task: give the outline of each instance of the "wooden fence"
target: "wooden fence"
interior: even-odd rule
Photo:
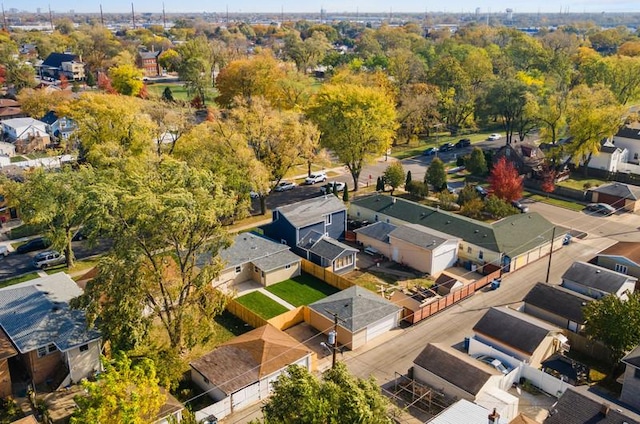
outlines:
[[[340,290],[344,290],[357,284],[341,276],[334,273],[328,269],[313,263],[303,258],[302,261],[302,270],[307,273],[315,277]]]
[[[258,315],[254,312],[239,303],[234,299],[233,299],[228,302],[226,309],[232,314],[251,326],[257,328],[265,325],[269,322]]]
[[[305,312],[304,310],[307,306],[301,306],[294,309],[279,315],[268,320],[268,323],[279,329],[283,331],[300,323],[304,322]]]
[[[603,344],[599,342],[591,340],[580,334],[569,331],[565,333],[569,341],[569,345],[571,346],[571,350],[590,357],[594,358],[607,364],[611,364],[611,358],[612,358],[610,350]]]

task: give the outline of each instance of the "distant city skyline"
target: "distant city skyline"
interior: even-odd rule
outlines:
[[[618,13],[640,12],[640,3],[636,0],[589,0],[560,2],[549,0],[540,0],[536,2],[518,0],[514,1],[502,0],[497,1],[467,0],[460,0],[456,2],[421,2],[413,0],[335,0],[306,2],[297,0],[238,0],[226,2],[214,2],[198,0],[183,3],[173,0],[165,0],[166,13],[186,13],[194,12],[225,13],[227,9],[231,13],[320,13],[321,8],[330,14],[351,13],[422,13],[429,12],[474,13],[477,7],[482,14],[505,13],[507,8],[513,9],[513,13],[599,13],[603,12]],[[34,13],[39,9],[47,14],[50,6],[53,11],[59,13],[68,13],[71,9],[77,13],[99,13],[101,3],[104,13],[126,13],[131,11],[131,0],[125,0],[86,2],[78,2],[71,0],[46,1],[40,0],[28,0],[22,1],[8,0],[2,2],[5,11],[14,9]],[[158,13],[162,11],[162,0],[138,0],[133,2],[137,13]]]

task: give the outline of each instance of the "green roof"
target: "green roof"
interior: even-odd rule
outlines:
[[[517,256],[538,246],[547,243],[551,237],[554,225],[537,213],[529,213],[513,215],[490,224],[449,212],[423,205],[400,198],[376,194],[351,201],[352,205],[371,210],[409,223],[418,224],[462,239],[467,242],[494,252],[501,252],[513,257]],[[556,237],[562,235],[564,231],[556,231]]]

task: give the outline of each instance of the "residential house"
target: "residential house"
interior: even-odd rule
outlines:
[[[450,424],[454,423],[475,424],[487,424],[487,418],[491,411],[464,398],[458,400],[453,404],[427,422],[429,424]]]
[[[308,305],[309,313],[308,323],[317,330],[327,334],[334,326],[334,317],[338,316],[337,337],[338,343],[352,350],[359,348],[379,336],[397,327],[399,322],[402,308],[362,287],[358,286],[353,286]]]
[[[604,170],[613,173],[617,172],[622,164],[628,162],[628,157],[629,153],[627,149],[623,147],[622,148],[613,144],[613,142],[608,139],[603,139],[601,142],[601,147],[599,152],[593,155],[588,165],[589,168]]]
[[[574,291],[559,286],[542,283],[537,283],[527,294],[523,299],[524,303],[522,311],[529,315],[533,316],[553,324],[563,329],[567,329],[573,332],[579,333],[583,331],[586,323],[583,313],[584,307],[593,300],[592,298]]]
[[[312,360],[312,353],[292,337],[269,324],[267,324],[228,341],[201,357],[191,362],[191,379],[211,397],[217,402],[215,416],[220,418],[245,407],[252,403],[268,397],[272,389],[272,384],[285,370],[291,364],[299,365],[311,371],[313,367]]]
[[[50,137],[45,123],[31,118],[16,118],[5,120],[1,122],[3,135],[4,140],[14,144],[18,153],[29,153],[35,150],[43,150],[46,146],[50,144]]]
[[[41,64],[37,66],[39,76],[42,78],[50,78],[58,80],[64,75],[69,81],[79,81],[85,78],[84,64],[79,56],[68,53],[58,53],[54,52],[49,55]]]
[[[537,213],[526,213],[513,215],[492,223],[487,223],[396,197],[376,194],[356,199],[350,203],[349,214],[353,218],[375,222],[382,221],[396,226],[414,224],[459,239],[458,254],[460,263],[473,270],[486,264],[497,266],[501,263],[505,272],[513,271],[549,254],[554,225]],[[553,245],[554,250],[561,248],[565,230],[556,226],[556,235]]]
[[[625,372],[623,376],[623,380],[622,391],[619,400],[640,412],[640,345],[639,345],[622,359],[622,361],[626,366]]]
[[[336,242],[344,239],[346,230],[346,208],[343,202],[333,195],[326,195],[275,208],[273,212],[271,223],[263,227],[266,236],[289,246],[293,252],[323,267],[330,267],[333,272],[341,273],[355,268],[357,250]]]
[[[19,351],[17,351],[4,331],[0,329],[0,400],[12,395],[12,384],[8,359],[17,356]]]
[[[640,164],[640,123],[636,122],[636,123],[626,125],[620,128],[616,134],[614,135],[612,140],[613,144],[619,148],[628,150],[628,157],[626,162],[637,165]]]
[[[593,262],[598,266],[637,278],[640,278],[640,243],[636,242],[617,242],[617,243],[602,251],[597,254]],[[636,282],[635,291],[640,290],[639,282]]]
[[[170,393],[168,391],[161,387],[161,392],[166,395],[166,400],[160,409],[157,415],[159,419],[155,421],[155,424],[161,424],[180,423],[182,419],[182,413],[184,410],[184,405]]]
[[[68,140],[73,132],[77,129],[77,125],[72,119],[65,117],[58,117],[54,111],[49,111],[45,116],[40,119],[40,121],[46,123],[48,133],[57,140]]]
[[[139,67],[142,68],[145,77],[156,77],[162,75],[163,70],[158,61],[159,56],[162,52],[153,50],[150,52],[139,52],[139,56],[138,63]]]
[[[67,274],[61,272],[0,289],[0,327],[16,350],[18,354],[7,359],[14,388],[27,383],[46,384],[53,388],[75,383],[100,371],[101,337],[97,331],[88,329],[84,312],[69,308],[68,302],[83,292]],[[26,374],[29,381],[25,381]]]
[[[300,275],[301,271],[301,261],[300,257],[292,253],[287,245],[278,243],[253,233],[241,233],[235,236],[232,246],[220,251],[220,257],[224,262],[223,268],[219,275],[212,283],[215,287],[223,289],[232,289],[234,285],[250,280],[260,283],[265,287]]]
[[[22,111],[19,103],[17,101],[10,99],[2,98],[0,101],[0,121],[8,119],[19,118],[28,116]]]
[[[506,307],[491,307],[473,327],[475,338],[481,342],[517,359],[528,363],[531,367],[539,368],[542,361],[560,350],[566,350],[566,338],[562,334],[561,329],[539,319]]]
[[[639,414],[611,401],[609,398],[604,398],[589,390],[587,386],[575,387],[569,386],[557,403],[552,406],[549,411],[549,415],[542,423],[547,424],[640,424],[640,416]]]
[[[524,142],[519,142],[506,145],[500,148],[495,154],[493,158],[495,164],[500,158],[505,157],[507,161],[512,163],[520,175],[524,175],[528,177],[536,176],[542,172],[545,161],[545,154],[538,146],[532,143]]]
[[[616,182],[614,182],[589,189],[592,202],[599,203],[605,203],[610,205],[619,210],[634,212],[640,209],[640,202],[637,201],[640,199],[640,187],[638,186]]]
[[[600,299],[608,294],[612,294],[622,299],[628,299],[628,294],[633,292],[637,282],[637,278],[607,269],[599,266],[584,262],[574,262],[566,272],[562,276],[562,287],[566,288],[596,299]]]
[[[355,230],[357,241],[363,245],[372,247],[382,254],[394,261],[431,275],[437,275],[447,268],[454,266],[458,258],[457,252],[460,239],[422,226],[413,224],[401,225],[395,225],[379,221]]]

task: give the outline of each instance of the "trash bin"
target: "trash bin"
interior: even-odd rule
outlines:
[[[465,351],[468,352],[469,349],[470,339],[469,337],[465,337],[463,346]]]
[[[500,286],[501,280],[499,279],[493,279],[490,285],[491,290],[495,290],[499,288]]]

